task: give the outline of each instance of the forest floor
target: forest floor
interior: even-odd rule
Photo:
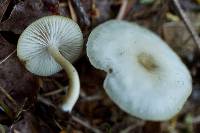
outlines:
[[[174,3],[178,0],[129,0],[124,10],[120,10],[126,0],[47,0],[0,0],[0,106],[0,133],[88,133],[92,132],[97,133],[200,133],[200,56],[198,36],[200,32],[200,0],[179,0],[178,5]],[[103,83],[105,76],[105,72],[95,69],[90,63],[85,53],[85,47],[82,55],[74,64],[80,76],[81,86],[81,92],[80,97],[75,107],[71,113],[65,113],[61,111],[57,105],[61,102],[61,98],[64,93],[64,88],[69,84],[64,70],[52,76],[46,77],[38,77],[28,72],[17,57],[16,52],[17,41],[20,35],[27,26],[34,21],[46,15],[61,15],[69,17],[76,21],[80,26],[84,35],[84,47],[89,34],[94,27],[110,19],[114,19],[118,17],[125,20],[138,23],[153,31],[163,38],[182,59],[189,69],[193,79],[193,91],[191,95],[181,111],[173,120],[162,122],[154,122],[141,120],[131,116],[119,109],[110,99],[103,89]]]

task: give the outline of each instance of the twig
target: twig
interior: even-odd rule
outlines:
[[[73,115],[72,116],[72,120],[74,120],[76,122],[89,129],[93,132],[96,133],[103,133],[103,132],[96,128],[93,127],[89,124],[90,123],[84,120],[81,120],[81,119]]]
[[[89,124],[89,122],[84,121],[73,115],[72,116],[72,120],[74,120],[76,122],[89,129],[95,133],[102,133],[100,130],[93,127]],[[57,106],[52,103],[52,102],[45,98],[39,95],[37,98],[37,100],[43,103],[56,109],[58,109],[55,107]]]
[[[52,102],[45,98],[39,95],[38,94],[37,100],[47,105],[56,109],[57,108]]]
[[[26,111],[24,108],[26,103],[28,100],[28,98],[26,97],[22,105],[22,107],[21,105],[16,115],[15,114],[15,118],[18,118],[16,119],[14,120],[17,121],[20,119],[20,115],[25,111]]]
[[[2,64],[4,62],[13,55],[16,51],[16,49],[13,51],[6,57],[2,60],[1,59],[0,64]]]
[[[77,16],[71,2],[71,0],[68,0],[68,5],[70,13],[72,20],[75,20],[73,21],[77,22]]]
[[[180,2],[179,4],[179,0],[173,0],[174,3],[180,14],[180,15],[182,18],[187,28],[191,34],[194,41],[199,49],[200,51],[200,41],[199,37],[197,33],[192,25],[192,24],[188,17],[185,13],[181,7]]]
[[[63,86],[59,83],[57,81],[53,80],[54,84],[59,88],[56,90],[51,91],[44,94],[42,95],[46,97],[49,96],[54,95],[59,93],[65,91],[67,92],[68,86]]]
[[[77,14],[77,16],[80,20],[81,25],[88,26],[90,26],[90,22],[89,17],[86,12],[84,8],[83,7],[82,2],[79,0],[72,0],[72,5],[73,5],[75,10]]]
[[[0,105],[3,109],[6,114],[11,118],[13,118],[13,115],[11,111],[7,105],[5,104],[4,103],[1,99],[0,101]],[[16,107],[17,105],[17,104],[15,100],[10,96],[4,88],[0,86],[0,91],[13,103]]]
[[[5,103],[4,105],[4,103],[1,99],[0,102],[0,106],[3,111],[11,118],[13,118],[13,115],[11,111]]]
[[[59,129],[62,130],[63,128],[54,118],[54,122]]]
[[[145,121],[139,121],[139,122],[133,125],[132,125],[121,131],[119,132],[122,133],[128,133],[132,130],[138,127],[139,126],[143,126],[145,123]]]
[[[84,91],[80,91],[80,97],[82,97],[81,101],[87,102],[90,101],[101,100],[102,98],[101,92],[100,94],[99,92],[94,95],[90,96],[87,96]]]
[[[15,105],[17,105],[17,102],[11,97],[13,96],[10,96],[4,88],[0,86],[0,90],[11,102]]]
[[[42,96],[46,97],[50,96],[63,92],[64,88],[59,88],[59,89],[48,92],[43,94]]]
[[[122,3],[118,14],[116,19],[121,20],[124,18],[127,6],[128,6],[128,0],[122,0]]]
[[[0,7],[1,10],[0,11],[0,22],[1,22],[4,15],[11,1],[12,0],[5,0],[2,2],[1,0]]]
[[[84,98],[80,101],[86,101],[84,102],[92,101],[101,100],[102,98],[103,97],[99,94],[96,95],[83,97]]]

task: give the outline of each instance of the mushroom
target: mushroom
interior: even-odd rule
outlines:
[[[37,75],[42,76],[48,76],[54,74],[59,71],[63,68],[66,72],[69,78],[69,87],[66,96],[64,96],[63,104],[61,106],[62,110],[67,112],[71,111],[78,98],[80,90],[80,83],[78,74],[76,70],[70,62],[75,61],[79,56],[81,52],[83,44],[83,38],[82,33],[79,27],[75,22],[68,18],[61,16],[47,16],[37,20],[27,27],[21,35],[18,41],[17,50],[17,55],[22,62],[24,63],[26,68],[31,72]]]
[[[113,101],[115,103],[123,110],[129,114],[145,120],[161,121],[170,119],[178,113],[191,93],[192,86],[192,82],[190,74],[186,67],[179,58],[160,37],[148,30],[134,23],[118,20],[110,20],[100,25],[93,30],[89,36],[87,44],[87,55],[92,65],[97,68],[106,71],[107,75],[103,85],[106,92]]]

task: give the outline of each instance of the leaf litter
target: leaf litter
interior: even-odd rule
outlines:
[[[104,72],[94,69],[90,64],[85,54],[74,64],[79,73],[81,81],[81,95],[74,109],[71,114],[64,113],[59,110],[58,105],[60,102],[68,83],[67,76],[62,71],[50,77],[38,77],[28,72],[17,58],[15,50],[17,45],[15,40],[29,24],[39,18],[47,15],[60,14],[66,16],[71,16],[68,2],[64,0],[30,0],[18,1],[4,0],[0,5],[0,27],[0,61],[4,60],[0,65],[0,88],[0,104],[5,107],[0,109],[0,122],[1,126],[0,131],[4,131],[12,133],[64,133],[91,133],[89,132],[139,133],[180,132],[185,131],[198,133],[200,126],[200,121],[198,121],[199,111],[199,98],[196,96],[200,95],[199,74],[199,55],[195,49],[195,45],[191,38],[190,34],[186,29],[181,18],[178,23],[167,19],[166,14],[169,13],[179,17],[174,7],[168,0],[164,1],[157,0],[150,4],[144,5],[134,0],[130,0],[128,12],[125,12],[124,20],[135,21],[151,29],[161,35],[181,57],[188,66],[193,76],[195,89],[192,95],[179,115],[175,120],[164,122],[148,122],[137,119],[128,115],[119,109],[108,97],[105,93],[102,86],[103,80],[105,76]],[[72,6],[78,22],[81,26],[85,39],[88,37],[88,33],[97,25],[105,21],[116,17],[120,8],[122,0],[71,0]],[[198,17],[199,4],[192,0],[185,0],[180,3],[189,14],[195,12]],[[195,28],[199,34],[198,23]],[[194,118],[194,123],[190,123],[189,118],[192,122]],[[176,37],[177,33],[180,37]]]

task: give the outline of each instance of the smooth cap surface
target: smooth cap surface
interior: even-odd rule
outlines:
[[[191,92],[192,86],[192,80],[189,72],[178,56],[169,48],[167,44],[156,35],[150,31],[136,24],[117,20],[112,20],[104,23],[95,28],[90,35],[87,44],[87,55],[92,65],[99,69],[106,71],[107,75],[104,84],[104,88],[111,99],[124,111],[134,116],[147,120],[167,120],[171,118],[180,111]]]
[[[48,47],[50,46],[54,47],[59,50],[62,55],[68,60],[71,62],[75,61],[79,56],[81,52],[83,43],[83,37],[81,31],[79,27],[75,22],[68,18],[61,16],[47,16],[37,20],[27,27],[21,35],[18,41],[17,50],[17,54],[20,59],[25,65],[28,70],[33,73],[42,76],[46,76],[51,75],[61,70],[61,66],[57,63],[49,53],[48,51]]]

